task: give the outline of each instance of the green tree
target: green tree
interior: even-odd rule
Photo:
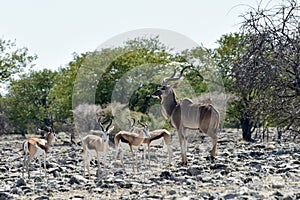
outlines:
[[[79,70],[83,63],[88,53],[83,54],[79,55],[74,53],[73,58],[73,60],[68,63],[69,64],[64,67],[59,69],[56,76],[55,77],[54,81],[55,83],[50,93],[50,98],[52,101],[52,103],[50,107],[51,111],[55,116],[53,117],[58,121],[66,121],[71,122],[73,117],[72,108],[72,100],[73,90],[77,75],[78,70]]]
[[[224,35],[218,40],[219,47],[215,49],[214,55],[214,59],[220,69],[221,75],[222,76],[225,88],[227,93],[233,93],[237,97],[234,101],[229,104],[227,111],[227,115],[226,122],[233,124],[239,124],[242,128],[243,135],[243,139],[249,141],[251,140],[251,134],[254,130],[255,126],[255,122],[257,121],[256,108],[253,106],[256,105],[255,90],[254,85],[246,85],[246,82],[237,82],[236,75],[237,71],[244,71],[241,67],[234,65],[239,59],[243,55],[247,53],[247,48],[242,42],[245,37],[247,37],[242,34],[233,33]]]
[[[5,40],[0,38],[0,83],[6,82],[12,75],[21,72],[27,67],[28,67],[32,66],[32,62],[38,57],[36,56],[29,55],[28,50],[26,47],[21,48],[17,48],[15,42],[14,42],[10,40]]]
[[[159,41],[158,37],[148,39],[142,38],[137,38],[126,42],[123,50],[118,53],[120,53],[107,67],[97,86],[96,102],[100,104],[105,104],[112,101],[116,101],[122,104],[129,104],[130,109],[141,112],[147,112],[148,108],[157,101],[151,97],[152,92],[154,91],[161,82],[163,77],[169,75],[175,67],[180,69],[180,63],[186,61],[185,58],[177,54],[172,54],[168,51],[171,50],[165,46]]]
[[[20,79],[12,81],[9,87],[9,91],[6,97],[7,106],[10,122],[15,131],[19,132],[23,132],[31,128],[44,125],[44,124],[49,126],[53,117],[53,112],[52,114],[50,107],[53,101],[49,98],[52,87],[55,83],[55,77],[57,73],[50,70],[45,69],[41,71],[31,71],[27,74],[20,75]]]

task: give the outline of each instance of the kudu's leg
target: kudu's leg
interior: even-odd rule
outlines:
[[[170,146],[171,145],[167,144],[168,153],[169,159],[169,166],[171,166],[172,155],[172,151]]]
[[[211,159],[214,159],[216,155],[216,148],[218,137],[217,135],[213,135],[212,137],[213,147],[211,153]]]
[[[179,128],[178,133],[180,145],[181,148],[182,162],[183,165],[187,165],[187,153],[186,155],[187,148],[187,144],[185,135],[185,131],[184,128],[180,127],[182,128]]]
[[[218,138],[218,134],[217,136],[218,130],[217,128],[210,128],[209,130],[208,128],[207,135],[210,136],[212,139],[212,143],[213,145],[210,156],[211,158],[212,161],[215,158],[216,154],[216,149]]]

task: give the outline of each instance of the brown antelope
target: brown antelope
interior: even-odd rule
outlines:
[[[34,157],[38,157],[40,169],[42,172],[41,163],[41,157],[42,155],[44,159],[44,163],[45,177],[46,175],[46,155],[48,152],[50,148],[56,137],[55,133],[54,133],[53,129],[50,129],[50,132],[47,132],[46,135],[46,139],[34,138],[30,138],[23,142],[22,147],[24,154],[23,164],[22,177],[24,177],[24,174],[25,166],[28,173],[28,178],[30,177],[29,166],[29,165],[31,161]],[[29,153],[29,158],[28,156]]]
[[[101,117],[98,118],[98,122],[99,124],[101,129],[102,137],[101,137],[94,135],[89,135],[85,136],[82,140],[84,163],[84,177],[85,175],[85,168],[87,168],[88,174],[90,180],[90,171],[89,167],[92,156],[97,158],[98,171],[97,169],[97,177],[99,180],[100,166],[100,153],[104,153],[106,157],[106,155],[109,147],[109,140],[108,136],[112,131],[114,128],[114,126],[109,129],[112,123],[112,119],[109,120],[109,124],[107,125],[106,129],[104,129],[103,124],[107,123],[107,121],[102,123],[101,121]]]
[[[190,99],[184,99],[180,102],[176,100],[174,89],[178,87],[177,82],[173,85],[168,85],[168,81],[174,81],[180,79],[182,75],[184,70],[189,67],[186,67],[181,70],[179,77],[174,77],[176,73],[175,69],[172,76],[168,78],[164,78],[162,82],[162,86],[155,91],[152,95],[161,99],[161,106],[162,104],[161,112],[163,116],[167,119],[171,121],[172,126],[175,127],[178,133],[181,150],[182,160],[182,164],[187,165],[187,157],[186,153],[187,149],[186,129],[197,129],[205,133],[212,138],[213,146],[211,153],[212,160],[216,154],[216,146],[218,138],[217,134],[219,125],[219,112],[210,104],[197,104],[193,103]]]
[[[171,140],[171,136],[170,132],[165,129],[159,129],[157,130],[156,130],[149,132],[150,136],[149,138],[145,138],[143,142],[143,144],[147,144],[148,150],[148,154],[149,168],[150,166],[150,145],[152,142],[152,146],[156,144],[158,140],[163,139],[166,146],[167,146],[169,158],[169,165],[171,165],[172,150],[171,149],[170,144]],[[134,126],[135,121],[134,119],[132,123],[129,119],[130,127],[130,132],[138,132],[140,128]],[[155,140],[156,142],[156,143],[154,142]],[[144,157],[145,159],[145,154]]]
[[[125,131],[121,131],[116,134],[114,139],[115,139],[116,154],[115,159],[115,165],[116,163],[116,162],[121,142],[126,143],[129,145],[132,156],[132,159],[136,161],[135,162],[135,164],[138,171],[137,162],[137,160],[135,159],[134,154],[132,148],[132,146],[140,146],[143,142],[145,138],[149,138],[150,137],[148,127],[146,124],[143,124],[139,123],[145,127],[138,132],[139,133]],[[123,154],[121,151],[121,161],[123,168],[125,168],[124,165],[123,158]],[[134,164],[133,166],[133,172],[134,170]]]

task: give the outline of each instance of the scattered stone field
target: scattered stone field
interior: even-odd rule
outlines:
[[[215,161],[210,161],[208,157],[211,147],[211,140],[207,137],[202,137],[194,133],[190,133],[188,145],[188,165],[183,167],[180,163],[181,159],[180,149],[177,134],[173,132],[172,141],[172,148],[173,152],[172,165],[168,167],[168,159],[167,148],[160,146],[151,148],[151,161],[150,166],[143,159],[143,151],[139,148],[135,148],[139,168],[138,172],[132,170],[133,161],[127,145],[123,143],[125,169],[121,168],[120,158],[115,164],[115,150],[112,140],[106,159],[104,155],[101,156],[101,163],[100,179],[97,180],[96,174],[97,164],[95,160],[90,166],[92,175],[90,179],[83,175],[83,157],[81,145],[70,144],[69,134],[63,133],[57,133],[57,139],[47,156],[47,177],[44,176],[44,171],[40,172],[38,160],[34,159],[30,165],[31,178],[27,178],[27,172],[22,179],[22,166],[23,154],[21,150],[22,143],[25,139],[19,135],[2,135],[0,142],[0,200],[5,199],[78,199],[179,199],[265,199],[283,199],[287,200],[300,199],[300,145],[299,138],[292,142],[287,136],[280,141],[273,136],[267,141],[244,142],[241,138],[241,133],[235,129],[227,129],[220,133],[217,148],[217,155]]]

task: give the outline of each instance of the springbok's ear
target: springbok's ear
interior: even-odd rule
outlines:
[[[114,127],[113,125],[108,131],[108,133],[111,133],[113,131]]]
[[[172,86],[172,88],[178,88],[180,84],[177,82],[178,83],[174,83]]]

